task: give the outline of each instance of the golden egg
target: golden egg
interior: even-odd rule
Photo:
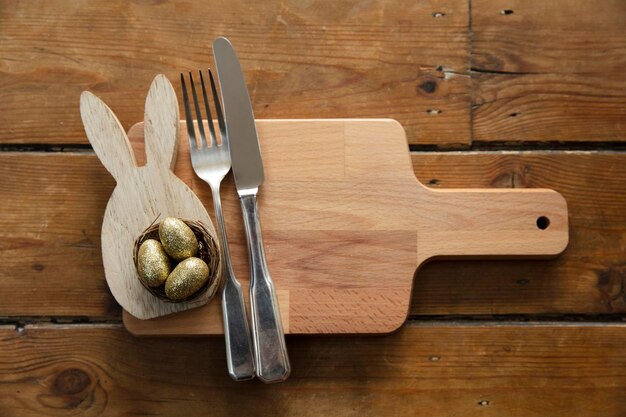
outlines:
[[[198,241],[194,233],[189,226],[179,219],[171,217],[167,217],[159,224],[159,237],[166,253],[175,260],[179,261],[196,255],[198,248]]]
[[[206,263],[201,259],[194,257],[190,257],[179,263],[170,274],[165,284],[165,293],[167,297],[174,301],[180,301],[185,299],[197,292],[206,282],[209,276],[209,269]]]
[[[171,273],[171,265],[168,257],[159,241],[152,239],[148,239],[141,244],[138,253],[138,270],[140,278],[148,287],[157,287],[163,284]]]

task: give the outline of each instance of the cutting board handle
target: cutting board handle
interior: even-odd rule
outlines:
[[[474,189],[454,189],[436,190],[428,188],[429,193],[421,193],[421,214],[418,241],[418,259],[420,264],[425,260],[436,257],[478,256],[501,257],[509,258],[518,256],[547,257],[557,255],[564,251],[568,243],[568,225],[567,204],[564,198],[556,191],[544,189]]]

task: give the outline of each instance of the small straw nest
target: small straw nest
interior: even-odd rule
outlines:
[[[194,233],[198,241],[198,252],[195,256],[201,259],[207,264],[209,271],[209,276],[206,283],[196,292],[187,298],[179,301],[175,301],[168,298],[165,294],[164,285],[157,287],[149,287],[137,276],[138,281],[152,294],[162,300],[167,302],[174,303],[188,302],[196,300],[206,292],[208,295],[208,302],[213,298],[221,284],[222,277],[221,270],[221,260],[216,238],[206,227],[202,222],[181,219],[184,223],[188,225]],[[138,272],[138,254],[141,244],[148,239],[154,239],[160,241],[158,232],[159,228],[159,222],[155,221],[135,240],[133,254],[133,261]],[[170,258],[173,270],[177,262]]]

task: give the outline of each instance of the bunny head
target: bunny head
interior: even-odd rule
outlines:
[[[152,295],[140,283],[133,259],[133,247],[136,238],[157,219],[169,216],[199,221],[205,225],[214,238],[215,232],[212,223],[202,203],[188,186],[172,173],[179,144],[179,111],[174,88],[164,75],[158,75],[152,83],[146,100],[144,126],[145,147],[147,163],[143,167],[138,166],[128,137],[117,118],[108,106],[92,93],[83,92],[80,99],[81,116],[89,140],[96,154],[117,183],[106,209],[102,229],[102,250],[106,279],[115,298],[130,314],[141,319],[151,318],[199,306],[208,303],[208,297],[204,296],[187,303],[168,303]]]
[[[106,104],[92,93],[86,91],[81,94],[80,103],[81,115],[89,141],[102,163],[118,182],[132,175],[137,166],[136,160],[131,146],[125,131],[116,116]],[[165,168],[169,169],[173,168],[178,148],[179,136],[179,111],[175,93],[171,84],[164,75],[158,75],[153,81],[146,100],[144,132],[147,164],[153,167]]]

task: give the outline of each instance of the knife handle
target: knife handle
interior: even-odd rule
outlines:
[[[257,377],[265,383],[278,382],[286,380],[290,373],[290,365],[286,347],[276,292],[267,265],[264,250],[257,205],[257,195],[255,193],[239,196],[243,214],[250,261],[250,289],[252,324],[253,343],[255,350]]]

